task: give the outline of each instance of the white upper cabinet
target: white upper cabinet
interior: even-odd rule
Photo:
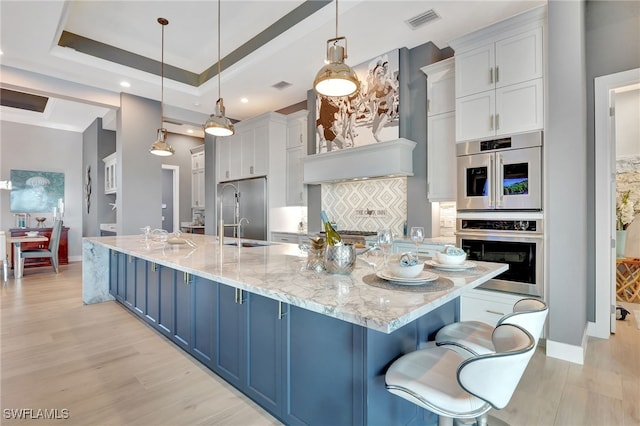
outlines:
[[[303,110],[292,114],[287,117],[286,172],[286,202],[287,206],[307,205],[306,187],[303,183],[304,175],[304,168],[303,159],[306,155],[307,145],[307,111]]]
[[[471,50],[456,54],[456,97],[461,97],[543,77],[542,26],[525,32],[490,43]]]
[[[268,133],[269,130],[268,125],[264,124],[241,131],[241,150],[240,159],[241,163],[242,177],[250,177],[263,176],[267,175],[269,154]]]
[[[204,146],[192,149],[191,159],[192,169],[192,182],[191,180],[192,188],[192,208],[205,208],[205,159]]]
[[[269,148],[278,145],[282,140],[282,146],[285,146],[284,138],[285,126],[281,114],[267,113],[235,124],[235,134],[227,137],[220,137],[216,139],[217,159],[217,177],[219,182],[265,176],[270,175],[272,171],[270,167],[271,156]]]
[[[287,117],[287,148],[304,147],[306,150],[307,142],[307,111],[305,110],[294,113]]]
[[[105,169],[104,170],[104,194],[112,194],[117,192],[116,168],[117,164],[117,160],[116,153],[113,153],[103,159]]]
[[[456,138],[458,142],[488,138],[543,129],[544,125],[543,113],[544,109],[544,59],[543,42],[546,8],[540,7],[468,35],[450,43],[456,52],[455,56]]]
[[[430,116],[450,112],[455,110],[455,73],[454,58],[448,58],[420,69],[427,75],[427,115]]]
[[[420,69],[427,75],[427,181],[428,185],[427,198],[432,202],[456,200],[456,144],[455,125],[456,121],[455,108],[455,70],[456,64],[454,58],[448,58]]]
[[[196,170],[203,169],[205,168],[205,164],[204,149],[203,149],[198,152],[193,152],[191,155],[192,170]]]

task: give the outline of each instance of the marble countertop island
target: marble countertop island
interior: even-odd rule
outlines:
[[[220,248],[217,237],[203,235],[189,234],[189,239],[193,244],[169,244],[145,240],[142,235],[83,238],[83,303],[95,303],[114,299],[108,292],[108,270],[104,253],[111,249],[139,258],[244,290],[384,333],[390,333],[460,296],[463,291],[477,286],[507,270],[507,264],[476,262],[476,268],[458,272],[448,272],[426,268],[440,276],[432,285],[413,286],[383,285],[375,275],[376,269],[372,264],[381,264],[381,257],[361,255],[351,275],[336,275],[325,272],[315,272],[306,269],[306,254],[300,252],[297,245],[277,243],[261,246],[239,248],[235,245],[226,245]],[[235,239],[227,238],[226,243],[233,243]]]

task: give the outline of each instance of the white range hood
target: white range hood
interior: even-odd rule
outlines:
[[[412,152],[417,143],[401,138],[389,141],[374,143],[358,147],[339,150],[304,157],[304,184],[314,184],[371,178],[386,177],[413,176],[413,167]]]

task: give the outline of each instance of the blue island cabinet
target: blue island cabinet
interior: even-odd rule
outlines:
[[[287,425],[432,425],[437,423],[437,416],[388,392],[384,384],[384,375],[389,365],[401,355],[416,350],[422,342],[433,339],[435,332],[444,325],[458,320],[459,302],[455,299],[389,334],[380,332],[197,276],[193,276],[151,262],[127,263],[125,257],[110,256],[110,274],[116,295],[120,277],[125,281],[124,289],[134,280],[137,301],[141,287],[145,289],[145,319],[164,335]],[[138,301],[132,305],[119,298],[119,302],[136,313]],[[125,265],[135,265],[135,273],[129,271]]]
[[[118,301],[123,303],[126,296],[126,255],[120,252],[112,250],[109,257],[110,276],[109,289],[110,294],[114,296]]]
[[[232,384],[274,415],[280,417],[282,396],[282,344],[283,328],[287,324],[282,319],[285,313],[283,303],[222,284],[217,284],[214,319],[215,329],[215,342],[214,346],[215,358],[213,369],[216,373]]]

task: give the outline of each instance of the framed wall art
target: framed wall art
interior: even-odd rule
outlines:
[[[16,213],[37,213],[52,212],[54,207],[58,208],[60,200],[64,201],[64,173],[20,170],[11,170],[10,175],[11,176],[12,188],[10,196],[10,211]]]
[[[320,95],[316,95],[316,153],[326,152],[396,139],[399,137],[399,50],[394,50],[357,66],[353,67],[361,84],[360,90],[351,96],[341,97],[328,97]]]

